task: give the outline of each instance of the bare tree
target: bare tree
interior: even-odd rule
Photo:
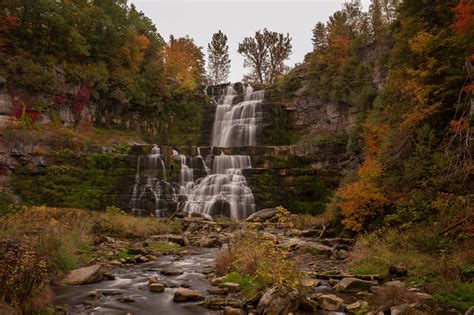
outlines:
[[[230,71],[230,62],[228,50],[229,50],[227,43],[227,37],[220,29],[218,32],[213,34],[211,42],[208,45],[208,73],[209,83],[214,85],[226,82]]]
[[[246,76],[247,80],[253,81],[263,84],[272,84],[276,76],[282,73],[285,69],[284,61],[288,58],[291,53],[292,46],[291,43],[291,37],[287,34],[268,31],[266,28],[262,31],[257,31],[254,37],[246,37],[239,45],[238,52],[245,57],[244,64],[245,67],[251,68],[251,73]]]

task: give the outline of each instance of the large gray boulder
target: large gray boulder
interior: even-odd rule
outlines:
[[[274,315],[287,314],[292,312],[296,310],[299,306],[298,299],[298,293],[295,291],[289,291],[285,289],[280,286],[275,286],[267,291],[261,298],[258,304],[257,309],[258,314],[270,315]]]
[[[371,286],[373,286],[377,285],[377,281],[369,281],[356,278],[352,278],[348,277],[350,278],[344,278],[339,281],[335,286],[335,290],[342,292],[356,292],[360,291],[369,290]]]
[[[98,282],[104,280],[104,273],[108,270],[105,266],[97,264],[91,266],[78,269],[72,271],[63,279],[62,283],[69,285],[75,285],[88,284]]]

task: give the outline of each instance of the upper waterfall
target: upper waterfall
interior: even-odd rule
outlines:
[[[231,147],[252,146],[256,145],[257,135],[257,128],[261,119],[260,104],[264,98],[264,91],[260,91],[254,92],[250,86],[246,86],[243,98],[240,102],[234,102],[239,96],[235,89],[233,83],[225,89],[224,94],[216,108],[215,117],[213,128],[211,145],[215,147]]]

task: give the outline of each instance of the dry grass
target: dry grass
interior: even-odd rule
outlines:
[[[401,288],[393,286],[385,286],[387,287],[382,287],[377,290],[374,301],[374,305],[379,307],[380,310],[384,310],[397,305],[415,303],[422,301],[416,294],[412,292],[405,288]]]
[[[318,227],[322,226],[328,222],[332,220],[332,216],[330,212],[325,212],[320,215],[312,216],[314,215],[303,214],[299,214],[291,215],[290,220],[293,223],[294,227],[300,230],[306,230],[314,227]]]
[[[280,285],[293,288],[299,286],[300,274],[296,262],[288,257],[288,252],[284,249],[275,247],[274,243],[263,239],[256,233],[248,231],[232,243],[230,248],[221,250],[216,259],[216,272],[221,275],[227,274],[233,272],[243,276],[251,276],[255,281],[256,285],[262,288],[276,285]]]
[[[5,215],[0,215],[0,238],[6,243],[0,247],[0,282],[1,300],[6,303],[17,311],[25,313],[34,313],[46,308],[51,301],[51,292],[46,284],[48,279],[53,278],[69,270],[88,264],[92,258],[92,246],[94,236],[98,233],[124,238],[131,237],[140,239],[152,235],[174,232],[179,229],[179,225],[161,222],[154,218],[147,218],[133,217],[113,208],[105,212],[96,212],[78,209],[68,209],[43,207],[24,207],[12,213]],[[0,314],[4,308],[0,303]]]

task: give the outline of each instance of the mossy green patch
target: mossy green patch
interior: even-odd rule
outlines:
[[[158,242],[156,243],[149,243],[149,245],[148,246],[153,249],[159,250],[161,252],[165,253],[177,251],[180,247],[180,245],[175,243],[169,242]]]

